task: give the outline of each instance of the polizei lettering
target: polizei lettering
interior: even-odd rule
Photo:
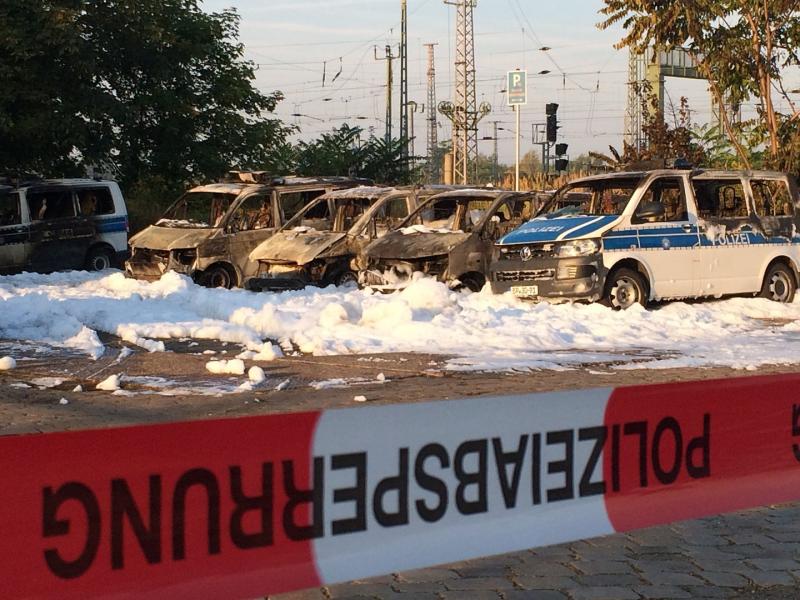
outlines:
[[[102,555],[112,570],[122,570],[131,560],[155,565],[217,555],[230,551],[247,551],[332,536],[353,535],[374,528],[401,528],[412,523],[434,524],[448,516],[475,518],[489,512],[536,510],[541,506],[620,491],[673,485],[677,482],[708,478],[711,473],[711,416],[707,414],[688,423],[673,418],[519,434],[505,433],[447,444],[433,441],[412,446],[374,447],[357,451],[275,461],[253,462],[213,470],[198,465],[170,477],[155,472],[131,482],[122,477],[109,480],[101,491],[77,480],[41,488],[43,559],[50,572],[62,579],[78,578],[89,571]]]

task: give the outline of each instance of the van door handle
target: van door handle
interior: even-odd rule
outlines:
[[[687,233],[689,233],[692,231],[692,227],[694,227],[690,224],[684,224],[682,227],[683,231]]]

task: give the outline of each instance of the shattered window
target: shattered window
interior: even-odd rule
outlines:
[[[335,219],[333,229],[334,232],[342,233],[348,231],[370,206],[373,200],[366,198],[347,198],[345,199],[338,199],[333,202],[336,208]]]
[[[324,189],[320,190],[314,190],[298,192],[285,192],[280,194],[279,199],[279,207],[281,212],[282,222],[285,223],[291,219],[313,200],[325,193]],[[321,218],[312,214],[311,218]]]
[[[232,231],[244,231],[266,229],[274,227],[274,218],[272,213],[271,200],[271,195],[257,194],[246,198],[234,212],[230,219],[228,227]]]
[[[641,219],[634,217],[635,222],[679,222],[688,220],[688,212],[681,179],[676,177],[660,178],[653,181],[643,196],[637,208],[637,212],[646,205],[659,204],[664,207],[664,216],[658,219],[649,218]]]
[[[80,210],[80,215],[104,215],[113,214],[115,211],[114,203],[110,189],[106,187],[78,190],[77,193]]]
[[[793,216],[793,205],[787,183],[781,180],[753,179],[751,183],[756,214],[760,216],[768,217]]]
[[[54,191],[32,192],[27,193],[27,197],[31,218],[31,220],[50,220],[74,217],[76,213],[71,190],[52,190]]]
[[[236,199],[238,194],[210,192],[201,192],[188,192],[178,200],[173,207],[167,210],[163,218],[156,224],[165,227],[220,227],[224,216]]]
[[[18,193],[6,193],[0,192],[0,226],[9,225],[16,225],[21,224],[21,219],[19,195]]]
[[[378,209],[374,219],[377,235],[381,235],[394,228],[404,219],[409,215],[407,198],[403,196],[394,198],[388,200]]]
[[[698,210],[698,216],[703,219],[727,219],[748,218],[747,202],[742,183],[738,180],[731,179],[729,180],[696,180],[692,182]]]

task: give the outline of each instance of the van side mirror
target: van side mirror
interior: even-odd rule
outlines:
[[[635,216],[636,220],[641,222],[648,221],[657,221],[663,219],[665,214],[665,209],[662,203],[656,202],[643,202],[637,209]]]

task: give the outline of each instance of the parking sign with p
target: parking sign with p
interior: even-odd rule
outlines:
[[[527,105],[527,71],[516,70],[514,71],[509,71],[507,75],[507,97],[509,106]]]

